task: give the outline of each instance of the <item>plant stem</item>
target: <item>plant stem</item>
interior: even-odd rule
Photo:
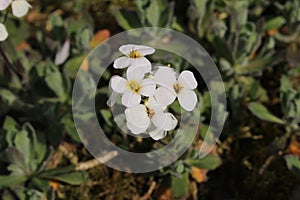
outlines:
[[[7,9],[2,22],[4,25],[6,21],[8,16],[9,12]]]
[[[9,68],[10,69],[15,73],[18,75],[20,75],[20,73],[18,71],[13,65],[8,58],[3,49],[1,45],[0,46],[0,53],[4,60],[7,64]]]

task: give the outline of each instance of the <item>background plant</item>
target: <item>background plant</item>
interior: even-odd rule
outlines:
[[[299,80],[300,5],[297,0],[285,1],[266,0],[262,1],[248,0],[244,1],[206,0],[174,1],[159,0],[133,1],[63,1],[29,1],[32,7],[27,16],[22,19],[16,19],[11,14],[0,12],[0,19],[6,18],[5,25],[10,35],[6,41],[0,43],[1,50],[0,75],[0,123],[1,127],[0,140],[0,194],[2,199],[131,199],[136,198],[169,199],[173,198],[190,199],[208,198],[213,199],[227,198],[236,199],[251,198],[296,199],[299,192],[300,149],[299,136],[300,97]],[[208,157],[200,160],[197,154],[209,122],[211,103],[206,87],[200,84],[198,88],[204,96],[201,110],[202,120],[198,135],[192,147],[175,164],[156,172],[144,174],[131,174],[118,172],[93,162],[93,158],[81,144],[74,127],[71,111],[71,91],[74,78],[81,63],[83,70],[93,71],[89,64],[83,61],[89,51],[111,35],[121,31],[144,26],[155,26],[171,28],[184,33],[196,39],[210,54],[222,73],[226,88],[228,115],[225,128],[217,145]],[[114,122],[105,101],[99,101],[97,107],[99,120],[108,136],[115,144],[125,149],[142,152],[161,147],[172,138],[167,137],[161,142],[131,138],[117,133],[113,127]],[[108,97],[108,92],[105,88],[113,71],[108,70],[99,84],[96,99],[104,96]],[[175,56],[167,58],[177,70],[192,69],[183,59]],[[150,57],[154,61],[165,61],[165,57],[159,55]],[[84,84],[85,95],[89,93],[89,84]],[[178,106],[174,105],[170,108],[176,113]],[[91,77],[87,76],[85,82],[89,83]],[[109,47],[103,56],[109,55]]]

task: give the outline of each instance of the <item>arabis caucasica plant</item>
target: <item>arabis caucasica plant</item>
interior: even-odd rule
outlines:
[[[137,45],[127,44],[129,45],[124,45],[119,48],[120,52],[126,55],[119,58],[117,58],[114,62],[114,68],[119,69],[130,67],[128,68],[131,69],[138,67],[139,68],[143,68],[145,73],[147,73],[151,71],[151,65],[150,61],[146,58],[144,56],[152,54],[155,52],[155,49],[153,48],[141,45]]]
[[[148,78],[144,79],[145,75],[145,68],[140,67],[134,68],[133,69],[132,67],[127,69],[127,80],[119,76],[113,76],[111,79],[111,88],[116,92],[122,94],[122,104],[126,106],[127,107],[132,107],[137,105],[141,102],[142,96],[144,96],[148,97],[153,96],[154,93],[156,88],[156,84],[153,79]]]
[[[8,38],[8,33],[6,27],[5,28],[4,24],[0,23],[0,41],[2,41],[6,40],[7,36]]]
[[[121,103],[126,106],[125,113],[127,128],[134,134],[148,133],[154,140],[159,140],[165,137],[168,131],[170,131],[176,128],[178,121],[172,113],[168,112],[168,106],[172,104],[177,98],[181,107],[187,111],[193,111],[198,101],[196,93],[193,90],[197,88],[197,82],[192,72],[187,70],[183,71],[178,75],[173,68],[162,66],[156,66],[157,69],[153,70],[150,61],[146,58],[144,56],[152,54],[156,51],[154,48],[142,45],[127,44],[120,47],[119,51],[125,55],[116,59],[113,64],[114,68],[119,69],[127,68],[125,77],[121,77],[116,75],[112,76],[110,80],[110,86],[114,94],[116,93],[121,95]]]
[[[31,5],[25,0],[0,0],[0,11],[4,11],[5,10],[11,5],[12,10],[12,14],[16,17],[21,17],[25,16],[28,12],[29,8],[31,8]],[[0,23],[0,41],[3,41],[7,39],[8,35],[8,33],[3,23]]]

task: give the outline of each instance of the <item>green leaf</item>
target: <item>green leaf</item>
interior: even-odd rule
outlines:
[[[150,5],[147,10],[147,15],[146,15],[148,20],[152,26],[157,27],[159,23],[161,11],[162,10],[161,7],[162,5],[158,2],[160,2],[162,1],[154,0],[152,1],[151,1]]]
[[[88,173],[86,172],[71,172],[73,173],[63,174],[56,176],[52,177],[53,179],[66,183],[73,185],[80,185],[86,182],[87,181],[87,177]]]
[[[63,77],[59,70],[58,71],[58,67],[51,63],[47,66],[46,67],[45,81],[50,89],[63,101],[66,99],[67,95],[65,89],[63,78]]]
[[[68,73],[69,73],[71,77],[75,77],[83,61],[87,55],[81,55],[76,57],[75,57],[69,60],[65,63],[64,67]]]
[[[75,170],[75,166],[71,165],[70,166],[57,168],[53,169],[49,169],[41,172],[38,174],[38,176],[43,178],[55,176],[61,174],[69,173]]]
[[[49,179],[58,181],[73,185],[80,185],[87,181],[89,177],[87,172],[85,171],[77,171],[73,172],[71,167],[65,167],[67,168],[63,168],[46,171],[39,175],[39,177]]]
[[[14,142],[17,149],[21,152],[25,159],[25,163],[26,165],[29,164],[31,156],[31,151],[30,153],[31,148],[30,141],[28,137],[28,133],[27,132],[23,130],[24,131],[20,131],[15,137],[15,138]]]
[[[7,160],[11,165],[13,164],[17,165],[15,166],[11,167],[12,171],[13,169],[18,175],[21,170],[24,174],[24,169],[27,167],[25,163],[25,159],[24,156],[17,148],[13,147],[8,147],[5,151],[5,155],[4,159],[5,161]],[[17,170],[16,166],[19,168]]]
[[[268,57],[270,58],[266,58],[256,59],[248,63],[246,66],[242,65],[236,65],[234,69],[238,74],[245,74],[257,72],[261,71],[271,66],[271,64],[272,64],[279,61],[282,58],[278,59],[279,58],[274,59],[273,57]]]
[[[213,170],[217,168],[217,167],[221,165],[222,162],[221,159],[217,156],[212,155],[208,155],[201,159],[187,159],[186,162],[191,165],[202,169],[206,169]]]
[[[251,112],[257,117],[263,120],[265,120],[271,122],[282,124],[284,124],[284,121],[283,121],[272,114],[267,110],[267,108],[260,103],[258,102],[251,102],[253,103],[249,103],[248,107]]]
[[[87,26],[85,27],[79,28],[77,32],[76,33],[76,38],[77,48],[82,49],[84,52],[84,50],[88,50],[90,49],[90,45],[89,45],[91,40],[93,36],[93,29],[92,31],[91,27]]]
[[[219,57],[221,57],[227,60],[229,64],[233,65],[234,64],[234,60],[233,56],[231,52],[232,52],[224,39],[216,36],[216,37],[213,38],[213,41],[211,41],[212,45],[213,45],[216,52],[216,55]]]
[[[20,184],[26,181],[27,179],[27,177],[25,175],[21,176],[6,176],[0,175],[0,188],[4,187],[15,186]]]
[[[202,22],[207,11],[207,5],[206,7],[207,1],[208,0],[192,0],[192,2],[195,6],[197,11],[198,11],[198,23],[201,24],[202,24]]]
[[[112,121],[111,120],[112,114],[109,110],[105,109],[101,109],[100,112],[102,116],[107,124],[107,125],[112,126]]]
[[[6,102],[10,107],[17,99],[17,98],[10,90],[4,89],[0,89],[0,96],[2,100],[2,101]]]
[[[19,199],[23,200],[26,199],[25,192],[25,188],[21,186],[22,187],[14,187],[13,190],[4,190],[2,194],[1,195],[1,199],[10,200],[16,200],[16,198]]]
[[[43,135],[40,136],[38,141],[38,139],[36,133],[34,129],[31,124],[27,123],[25,123],[22,128],[22,129],[28,133],[28,137],[30,141],[30,154],[29,161],[30,161],[29,165],[31,166],[31,170],[33,170],[33,171],[37,169],[40,164],[41,166],[41,164],[45,157],[47,150],[44,139]]]
[[[62,27],[64,26],[64,22],[60,15],[54,14],[52,14],[51,16],[50,14],[49,21],[48,21],[52,27]]]
[[[281,78],[280,91],[283,92],[288,92],[292,87],[292,85],[289,80],[288,77],[283,75]]]
[[[178,198],[180,197],[184,197],[187,193],[188,191],[189,181],[188,174],[186,171],[185,173],[180,176],[181,177],[173,176],[171,177],[171,181],[172,189],[174,196]]]
[[[123,9],[118,9],[114,11],[114,15],[119,25],[125,29],[126,30],[132,29],[133,28],[137,28],[142,26],[140,22],[136,13],[130,12]]]
[[[27,199],[34,200],[40,200],[44,199],[44,194],[41,192],[37,190],[33,189],[28,189],[26,192]]]
[[[286,162],[287,166],[289,169],[290,170],[297,176],[300,177],[300,161],[299,157],[298,157],[294,155],[287,155],[285,156],[284,157],[284,158]]]
[[[63,117],[61,122],[63,123],[64,127],[64,128],[67,133],[72,139],[73,140],[79,143],[81,142],[81,140],[78,134],[73,120],[72,121],[72,117],[71,115],[67,115]]]
[[[17,125],[18,125],[15,120],[11,117],[10,116],[6,116],[4,121],[3,128],[4,130],[8,131],[12,131],[12,130],[16,131],[17,129]]]
[[[286,22],[285,18],[284,18],[280,16],[273,18],[265,22],[264,26],[264,30],[278,29],[279,28]]]

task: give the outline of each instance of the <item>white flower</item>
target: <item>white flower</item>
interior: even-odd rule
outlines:
[[[112,90],[118,93],[123,94],[121,100],[122,104],[126,106],[127,107],[132,107],[138,105],[141,101],[141,95],[148,97],[153,95],[156,87],[156,85],[153,79],[147,78],[148,79],[143,79],[145,75],[144,69],[142,68],[128,68],[127,73],[127,80],[121,77],[116,75],[112,77],[110,82]]]
[[[5,28],[4,24],[0,23],[0,41],[2,41],[6,40],[7,36],[8,38],[8,33],[6,27]]]
[[[12,0],[1,0],[0,3],[0,11],[5,10],[10,4]]]
[[[14,16],[18,17],[22,17],[26,15],[28,11],[31,6],[26,0],[13,0],[12,5],[12,11]]]
[[[197,82],[192,72],[185,70],[179,76],[177,81],[176,79],[175,72],[169,68],[162,67],[158,69],[154,77],[155,82],[161,86],[155,91],[154,96],[159,103],[165,108],[172,103],[178,96],[178,100],[182,108],[188,111],[192,111],[195,107],[197,103],[197,97],[193,89],[197,88]]]
[[[126,45],[122,45],[119,49],[119,51],[125,55],[127,55],[116,59],[113,66],[118,69],[120,68],[135,67],[139,67],[144,68],[145,72],[146,73],[151,71],[151,65],[150,61],[146,58],[143,56],[147,55],[152,54],[156,51],[155,50],[154,48],[142,45],[137,45],[130,44]]]
[[[22,17],[26,15],[28,11],[31,6],[26,0],[1,0],[0,5],[0,11],[3,10],[5,10],[11,3],[12,8],[12,12],[14,16],[18,17]]]
[[[125,110],[125,114],[128,128],[132,133],[137,134],[144,133],[152,124],[156,128],[148,134],[155,140],[163,139],[166,135],[166,131],[170,131],[176,127],[178,120],[170,113],[164,113],[161,105],[157,103],[153,97],[150,97],[148,101],[144,105],[140,104],[136,106]]]

